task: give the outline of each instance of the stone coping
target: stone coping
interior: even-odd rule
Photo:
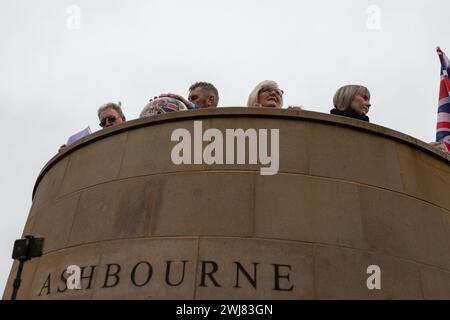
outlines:
[[[289,120],[308,121],[326,123],[330,125],[350,127],[357,130],[363,131],[382,136],[386,138],[396,140],[415,148],[431,154],[443,161],[450,161],[450,156],[444,153],[439,151],[425,142],[413,137],[391,129],[378,125],[354,119],[317,112],[294,109],[250,108],[243,107],[219,107],[221,108],[191,110],[184,112],[175,112],[127,121],[123,124],[118,125],[105,129],[97,131],[81,139],[57,154],[47,162],[39,174],[33,189],[32,197],[34,198],[35,193],[40,182],[48,170],[59,161],[69,154],[80,148],[104,138],[127,131],[166,122],[178,121],[191,119],[196,120],[205,118],[220,117],[230,117],[277,118]]]

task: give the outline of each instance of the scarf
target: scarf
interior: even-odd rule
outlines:
[[[364,121],[369,122],[369,117],[365,115],[359,115],[351,111],[342,111],[336,108],[335,108],[330,111],[331,114],[336,115],[348,117]]]

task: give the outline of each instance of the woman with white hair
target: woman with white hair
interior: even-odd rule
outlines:
[[[263,107],[278,108],[282,108],[283,104],[283,90],[281,90],[276,82],[267,80],[260,83],[253,89],[248,98],[247,107]]]
[[[370,101],[370,94],[369,90],[365,87],[360,85],[346,85],[337,90],[334,96],[333,100],[334,108],[330,112],[331,114],[336,115],[354,118],[360,120],[369,122],[369,118],[367,115],[371,106]]]

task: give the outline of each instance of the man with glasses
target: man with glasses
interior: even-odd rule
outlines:
[[[98,109],[97,114],[98,112],[98,117],[100,121],[99,126],[103,128],[103,129],[123,123],[127,120],[121,108],[121,103],[114,103],[110,102],[105,104]],[[58,152],[60,152],[68,146],[64,144],[59,148]]]
[[[98,117],[100,121],[99,125],[103,128],[105,128],[119,124],[124,123],[126,120],[125,116],[122,111],[121,107],[121,103],[119,102],[118,104],[112,103],[108,103],[104,105],[98,109]]]

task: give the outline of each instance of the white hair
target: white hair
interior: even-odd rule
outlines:
[[[247,105],[247,107],[261,107],[261,106],[258,101],[258,96],[261,90],[266,87],[273,87],[279,89],[279,88],[278,84],[274,81],[270,80],[266,80],[261,82],[253,89],[248,98]],[[280,103],[278,107],[277,105],[277,108],[282,108],[283,104],[283,98],[281,95],[280,99]]]

